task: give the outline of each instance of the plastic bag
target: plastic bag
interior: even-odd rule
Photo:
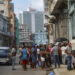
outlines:
[[[40,60],[38,63],[38,67],[41,67],[41,63],[42,64]]]

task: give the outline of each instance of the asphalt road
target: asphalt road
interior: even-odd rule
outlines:
[[[23,71],[21,66],[19,65],[16,66],[16,70],[12,71],[12,70],[11,66],[4,65],[0,65],[0,75],[46,75],[46,71],[42,71],[42,70],[38,68],[35,70],[28,68],[27,67],[27,71]]]

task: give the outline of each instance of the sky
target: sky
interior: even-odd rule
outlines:
[[[18,17],[19,17],[19,13],[20,11],[24,11],[28,8],[30,7],[34,8],[39,11],[43,11],[43,0],[12,0],[13,4],[14,2],[14,8],[16,9],[14,9],[17,16]]]

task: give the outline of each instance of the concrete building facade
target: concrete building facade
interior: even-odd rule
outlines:
[[[14,36],[14,32],[15,32],[14,28],[15,20],[14,7],[14,5],[11,1],[13,0],[0,0],[0,11],[3,16],[7,17],[7,18],[9,22],[8,23],[9,27],[9,31],[11,35],[11,42],[12,40],[11,44],[13,44],[13,40],[15,39]]]
[[[30,31],[28,27],[26,25],[22,24],[20,25],[19,26],[19,41],[20,45],[24,45],[23,44],[27,45],[32,42],[30,39]]]
[[[68,13],[69,19],[69,40],[71,41],[74,36],[75,38],[75,1],[73,0],[68,0],[68,5],[69,15]]]
[[[50,39],[49,43],[53,43],[56,39],[61,37],[69,39],[69,31],[68,18],[69,20],[68,16],[68,12],[67,7],[68,9],[67,5],[68,7],[67,2],[68,1],[63,0],[65,1],[61,0],[44,0],[44,4],[45,8],[44,6],[45,10],[45,24],[44,24],[46,27],[48,31],[49,41]]]
[[[8,21],[6,17],[4,17],[1,13],[0,16],[0,47],[8,46],[9,48],[10,44],[10,41],[9,43],[10,39],[10,35],[11,36],[8,30],[9,26],[8,28]]]
[[[31,32],[31,14],[29,12],[25,11],[21,11],[19,15],[20,19],[19,17],[20,21],[20,24],[24,24],[28,26],[28,27]]]

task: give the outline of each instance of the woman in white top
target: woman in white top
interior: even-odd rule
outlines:
[[[40,49],[38,45],[37,50],[37,59],[39,62],[40,58]]]

